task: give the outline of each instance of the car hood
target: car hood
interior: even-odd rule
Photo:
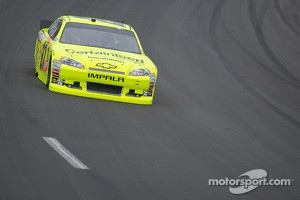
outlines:
[[[61,44],[59,45],[55,45],[55,48],[53,48],[53,54],[55,57],[55,59],[59,59],[62,57],[66,57],[71,58],[84,64],[86,70],[93,68],[98,68],[115,71],[122,72],[127,75],[129,71],[133,69],[144,68],[148,68],[152,72],[156,73],[156,67],[152,62],[146,55],[142,54],[129,53],[125,52],[108,49],[82,46],[66,44]]]

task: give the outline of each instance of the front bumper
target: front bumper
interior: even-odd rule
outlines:
[[[49,90],[60,93],[85,97],[121,102],[138,104],[151,105],[153,101],[156,75],[152,74],[151,76],[128,76],[102,72],[100,73],[93,71],[78,69],[71,67],[63,66],[58,70],[53,67],[51,77],[51,81],[49,85]]]

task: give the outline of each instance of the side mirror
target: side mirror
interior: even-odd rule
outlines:
[[[49,28],[54,21],[46,20],[41,20],[40,23],[40,30],[44,28]]]

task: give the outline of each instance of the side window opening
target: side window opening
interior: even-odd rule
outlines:
[[[60,29],[62,24],[62,20],[60,19],[56,20],[50,27],[49,26],[48,33],[51,39],[54,39],[57,35]]]

